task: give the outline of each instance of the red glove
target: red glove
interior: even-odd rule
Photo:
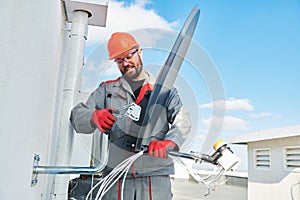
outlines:
[[[151,157],[153,156],[159,158],[167,158],[167,150],[171,150],[175,148],[177,146],[173,141],[169,140],[163,140],[159,141],[151,141],[148,148],[148,152]]]
[[[104,108],[106,109],[96,110],[92,113],[91,120],[98,128],[101,132],[106,133],[107,131],[107,130],[111,129],[116,120],[114,116],[111,114],[112,110],[115,110],[112,108]]]

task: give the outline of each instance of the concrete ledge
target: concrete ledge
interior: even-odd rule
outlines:
[[[234,186],[247,188],[248,186],[248,180],[247,175],[244,174],[246,173],[239,173],[235,174],[231,172],[232,173],[227,173],[221,176],[221,177],[218,181],[218,183],[227,182],[224,184]],[[189,181],[194,182],[192,183],[197,183],[197,181],[191,176],[189,176]],[[203,178],[208,176],[208,173],[200,173],[200,176]],[[216,176],[218,174],[213,174],[210,179],[211,180],[213,180]]]
[[[225,178],[229,180],[225,183],[228,185],[231,185],[240,187],[244,187],[247,188],[248,186],[248,178],[244,177],[229,176],[228,175],[224,176],[227,177]]]

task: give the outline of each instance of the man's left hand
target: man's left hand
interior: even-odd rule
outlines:
[[[167,158],[167,151],[170,150],[174,149],[177,146],[173,141],[169,140],[162,140],[160,141],[151,141],[148,148],[148,152],[151,157],[163,158]]]

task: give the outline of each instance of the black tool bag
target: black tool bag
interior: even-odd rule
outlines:
[[[94,186],[102,179],[101,176],[97,175],[80,175],[80,177],[76,178],[73,179],[69,181],[68,192],[68,200],[85,200],[86,198],[86,196],[92,188]],[[89,197],[88,199],[94,200],[97,194],[99,187],[98,187],[94,189],[92,194],[92,198]]]

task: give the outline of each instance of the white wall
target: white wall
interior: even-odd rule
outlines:
[[[287,200],[291,199],[291,187],[295,184],[300,182],[300,171],[296,172],[290,171],[285,168],[284,163],[284,152],[283,148],[291,146],[300,146],[300,136],[296,137],[292,137],[261,141],[248,143],[248,176],[248,200],[264,200],[268,199],[277,200]],[[270,169],[258,169],[254,166],[255,160],[254,150],[262,148],[270,148]],[[299,187],[295,187],[294,194],[294,199],[300,199],[300,194]]]
[[[59,110],[62,99],[61,94],[62,80],[64,69],[61,64],[61,54],[64,37],[64,33],[62,29],[64,22],[64,17],[61,6],[61,1],[46,0],[40,1],[8,0],[1,0],[0,7],[1,7],[0,56],[1,61],[0,74],[0,145],[1,149],[0,153],[1,161],[0,171],[1,175],[0,190],[0,199],[28,199],[32,200],[39,199],[48,199],[47,191],[51,184],[51,176],[45,175],[39,175],[39,183],[34,187],[30,187],[33,159],[35,152],[41,156],[41,165],[47,165],[54,161],[54,150],[58,124],[59,120]]]

